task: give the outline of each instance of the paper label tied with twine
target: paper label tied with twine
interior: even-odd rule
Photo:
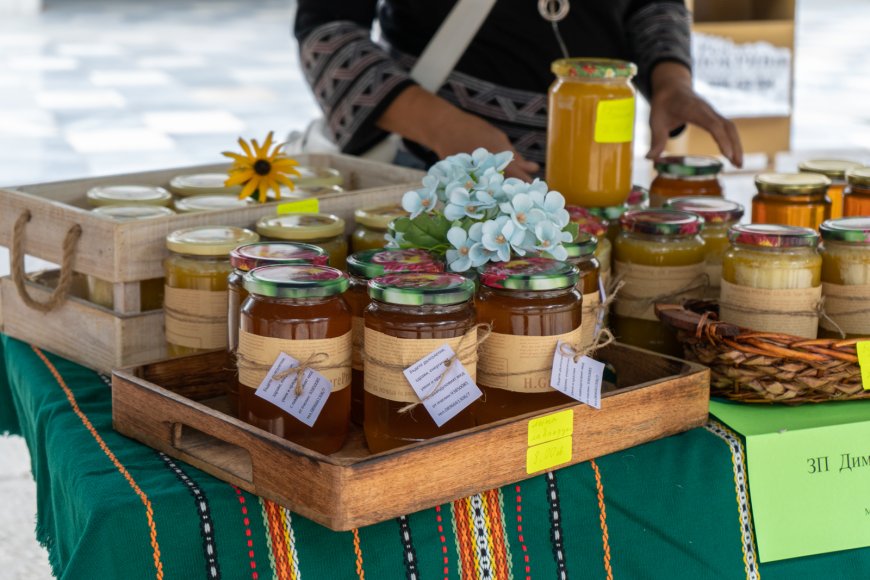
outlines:
[[[255,389],[259,387],[270,370],[282,353],[286,354],[299,361],[310,361],[314,356],[318,359],[309,366],[330,381],[332,385],[332,392],[338,391],[349,386],[351,382],[351,335],[350,331],[340,337],[324,339],[295,340],[265,337],[240,330],[239,336],[238,357],[239,382],[243,385]]]
[[[829,320],[823,315],[820,320],[820,326],[825,330],[838,332],[837,325],[845,333],[849,335],[870,336],[870,285],[843,285],[827,283],[822,283],[822,293],[824,297],[824,310]]]
[[[783,333],[813,339],[817,337],[819,318],[818,310],[822,292],[822,286],[802,289],[768,289],[748,287],[734,284],[723,279],[721,283],[720,306],[720,320],[760,332]]]
[[[599,291],[582,295],[582,307],[581,348],[588,348],[594,340],[596,328],[598,327],[600,310],[599,307],[601,303],[601,295]]]
[[[310,427],[312,427],[321,413],[332,390],[332,382],[321,374],[309,368],[301,372],[301,384],[297,389],[297,382],[300,378],[299,373],[293,373],[292,369],[297,368],[301,362],[285,353],[281,353],[255,392],[255,395],[271,403]]]
[[[479,349],[478,374],[479,382],[483,386],[524,393],[542,393],[554,391],[550,385],[551,367],[556,346],[560,341],[575,345],[580,343],[582,335],[582,326],[568,333],[550,336],[518,336],[493,332],[487,341],[482,344]]]
[[[454,360],[455,353],[449,345],[445,344],[404,370],[404,375],[434,421],[439,428],[480,397],[482,393],[459,360]]]
[[[359,316],[352,316],[352,366],[353,370],[364,371],[364,341],[365,329],[364,318]]]
[[[586,356],[577,356],[569,345],[560,341],[553,356],[551,378],[551,386],[570,397],[597,409],[601,409],[601,393],[605,364]]]
[[[420,403],[421,399],[411,386],[403,371],[446,344],[455,352],[459,352],[459,360],[474,381],[477,377],[477,326],[463,336],[438,339],[405,339],[393,337],[366,327],[364,332],[365,360],[364,390],[381,398],[397,402]],[[460,348],[460,343],[465,344],[466,348]]]
[[[618,316],[654,321],[658,321],[654,311],[655,304],[659,302],[683,302],[688,299],[701,298],[708,283],[704,262],[687,266],[649,266],[623,262],[615,262],[615,273],[624,281],[624,286],[614,305],[614,311]]]
[[[165,285],[164,311],[165,319],[165,334],[167,342],[181,346],[200,349],[218,349],[227,347],[227,316],[228,292],[172,288]]]

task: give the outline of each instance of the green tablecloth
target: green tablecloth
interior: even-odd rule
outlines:
[[[78,365],[2,336],[0,363],[0,430],[23,434],[30,448],[38,501],[37,538],[47,546],[55,574],[75,579],[107,578],[348,579],[500,579],[504,578],[731,579],[870,578],[870,548],[758,565],[744,485],[741,441],[717,423],[462,500],[351,532],[338,534],[113,432],[108,379]]]

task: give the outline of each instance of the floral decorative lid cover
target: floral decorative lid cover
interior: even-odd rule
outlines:
[[[566,58],[554,61],[551,66],[551,71],[556,75],[561,77],[595,79],[625,78],[629,79],[637,75],[637,66],[633,63],[623,60],[600,58]]]
[[[278,298],[308,298],[334,296],[345,292],[350,284],[346,274],[337,269],[326,266],[312,265],[270,265],[253,269],[244,275],[244,288],[252,294]]]
[[[673,209],[692,213],[700,216],[708,223],[724,223],[740,221],[744,214],[744,207],[740,204],[726,199],[708,196],[686,196],[667,200],[664,205],[664,209]]]
[[[668,209],[648,209],[646,210],[632,210],[625,213],[620,219],[620,225],[623,231],[652,235],[671,236],[689,236],[698,234],[702,228],[704,220],[700,216],[683,211]]]
[[[368,279],[379,277],[389,273],[410,272],[419,272],[438,273],[444,271],[444,264],[428,251],[423,249],[395,249],[385,248],[357,252],[348,257],[347,262],[348,271],[351,275]]]
[[[568,259],[578,259],[594,255],[598,245],[598,238],[586,233],[582,233],[572,242],[563,244],[568,254]]]
[[[677,177],[716,176],[723,168],[723,163],[716,158],[710,156],[688,155],[686,156],[673,156],[661,157],[654,162],[654,166],[657,172],[672,177]]]
[[[230,253],[230,263],[234,268],[244,271],[249,271],[261,266],[281,264],[301,264],[328,265],[328,253],[321,248],[313,245],[293,242],[261,242],[238,247]]]
[[[847,217],[843,218],[827,220],[821,224],[820,228],[821,238],[824,240],[846,242],[860,244],[870,244],[870,217]]]
[[[814,230],[807,228],[792,226],[768,224],[738,224],[730,228],[728,236],[731,243],[763,247],[781,248],[794,247],[816,247],[819,237]]]
[[[604,219],[595,215],[586,208],[574,205],[566,205],[565,208],[569,214],[570,221],[578,225],[580,232],[584,232],[596,236],[603,236],[607,233],[608,222]]]
[[[368,292],[370,297],[375,300],[392,304],[413,306],[426,305],[450,305],[465,302],[471,299],[474,294],[474,282],[466,277],[458,274],[444,273],[412,272],[387,274],[370,280],[368,284]]]
[[[579,278],[579,270],[573,265],[548,258],[536,257],[514,259],[507,262],[496,262],[488,264],[481,269],[480,280],[481,284],[490,288],[516,290],[541,291],[563,289],[575,286]]]

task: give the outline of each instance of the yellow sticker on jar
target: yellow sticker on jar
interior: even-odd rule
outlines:
[[[856,348],[862,380],[864,390],[870,390],[870,341],[864,341],[856,343]]]
[[[307,198],[301,200],[280,204],[277,209],[277,214],[281,215],[291,213],[319,213],[319,198]]]
[[[623,99],[601,100],[597,105],[594,136],[594,141],[598,143],[622,143],[631,142],[633,138],[635,114],[635,98],[630,98]]]

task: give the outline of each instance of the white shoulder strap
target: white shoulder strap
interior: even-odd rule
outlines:
[[[442,86],[495,4],[496,0],[458,0],[411,70],[411,77],[427,90],[435,92]]]

